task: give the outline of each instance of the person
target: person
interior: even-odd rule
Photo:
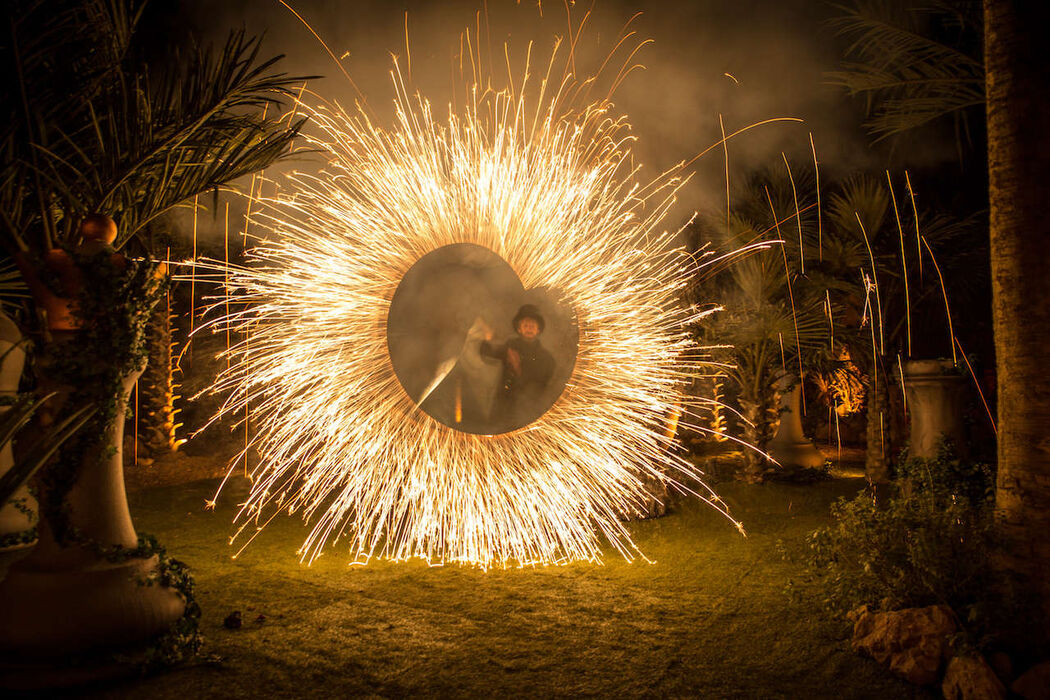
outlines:
[[[512,430],[531,422],[547,408],[543,403],[545,390],[550,382],[554,369],[554,357],[542,345],[539,337],[545,329],[545,321],[538,308],[531,304],[521,306],[511,323],[517,335],[499,346],[492,342],[493,332],[486,324],[483,328],[484,338],[479,347],[481,356],[503,361],[501,382],[497,392],[493,414],[494,422],[505,430]]]

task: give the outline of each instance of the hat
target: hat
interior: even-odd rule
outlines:
[[[539,310],[535,305],[528,304],[521,306],[512,321],[512,327],[516,332],[520,321],[526,318],[530,318],[534,320],[538,323],[541,334],[545,328],[545,321]]]

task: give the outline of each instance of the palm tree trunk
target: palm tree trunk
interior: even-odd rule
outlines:
[[[866,438],[867,444],[865,466],[867,479],[873,483],[887,483],[893,478],[893,463],[905,446],[907,431],[905,413],[906,408],[899,378],[892,369],[893,364],[882,357],[877,357],[868,372],[865,388],[867,417],[866,426]]]
[[[762,482],[770,463],[765,453],[774,434],[779,412],[777,392],[772,385],[772,380],[762,374],[765,381],[756,381],[750,392],[743,392],[739,398],[742,416],[746,419],[743,428],[743,439],[752,449],[744,449],[745,463],[744,480],[753,483]]]
[[[154,456],[176,449],[178,444],[176,437],[176,416],[178,412],[174,405],[176,386],[174,382],[173,363],[172,316],[169,304],[162,300],[153,310],[147,330],[148,365],[139,382],[139,395],[137,427],[140,443]]]
[[[1017,0],[985,0],[985,48],[989,174],[990,237],[993,295],[993,315],[997,361],[999,430],[996,504],[1006,544],[1002,562],[1008,570],[1028,580],[1050,618],[1050,494],[1050,387],[1046,378],[1050,367],[1050,277],[1045,270],[1050,258],[1050,221],[1045,214],[1050,195],[1050,145],[1045,120],[1050,111],[1050,93],[1047,89],[1048,64],[1040,3]]]
[[[880,369],[877,378],[875,371],[869,372],[866,389],[867,402],[865,471],[868,480],[873,483],[885,483],[891,479],[891,461],[894,447],[890,438],[889,424],[891,416],[888,385]]]

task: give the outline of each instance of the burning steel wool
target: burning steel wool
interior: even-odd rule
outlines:
[[[210,268],[226,281],[226,296],[214,308],[231,310],[211,326],[242,340],[230,347],[230,364],[212,388],[229,396],[219,417],[250,418],[250,445],[260,456],[235,539],[246,545],[282,510],[305,517],[313,528],[298,554],[309,563],[331,545],[346,547],[354,564],[377,557],[500,566],[600,560],[605,540],[629,560],[640,555],[621,519],[645,511],[652,482],[698,494],[742,529],[713,491],[702,486],[693,467],[670,449],[667,421],[682,414],[683,387],[702,367],[702,354],[686,331],[702,314],[681,304],[679,291],[697,265],[672,244],[676,233],[660,226],[682,180],[675,171],[638,183],[627,120],[613,115],[606,100],[580,104],[588,82],[530,76],[505,91],[473,89],[467,106],[440,114],[425,98],[411,95],[394,63],[396,119],[384,129],[362,108],[354,111],[308,98],[298,108],[310,116],[309,146],[323,153],[326,163],[316,174],[291,174],[257,219],[268,231],[251,250],[246,267]],[[451,373],[467,337],[478,328],[508,321],[485,317],[485,307],[466,308],[450,329],[448,348],[423,351],[431,381],[403,382],[392,360],[391,303],[404,277],[422,257],[461,243],[483,248],[513,271],[522,294],[543,289],[563,309],[569,309],[579,342],[547,409],[529,423],[497,430],[461,430],[463,387],[455,385],[455,419],[440,420],[421,406]]]

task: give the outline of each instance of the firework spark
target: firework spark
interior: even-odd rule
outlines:
[[[279,512],[299,513],[313,525],[298,555],[310,562],[332,544],[347,547],[354,564],[377,557],[500,566],[599,560],[605,541],[629,559],[640,555],[621,519],[646,511],[653,480],[700,496],[732,520],[724,503],[698,480],[696,469],[669,449],[664,417],[696,415],[682,405],[684,386],[700,371],[703,357],[687,330],[702,315],[680,303],[680,290],[697,268],[660,225],[683,180],[677,170],[642,183],[632,162],[629,124],[606,103],[572,104],[581,87],[569,75],[561,82],[519,83],[518,91],[473,90],[468,106],[439,118],[428,100],[410,95],[394,64],[396,119],[384,129],[363,108],[353,112],[319,100],[297,106],[310,116],[309,146],[323,153],[325,164],[316,174],[291,174],[274,197],[262,200],[259,221],[268,231],[249,252],[246,267],[211,266],[215,279],[225,278],[226,293],[213,310],[229,302],[233,309],[210,326],[250,340],[250,364],[245,341],[230,347],[230,365],[212,387],[228,396],[217,418],[251,415],[251,446],[260,456],[236,537],[245,545]],[[398,383],[387,350],[386,320],[392,297],[406,271],[425,254],[457,242],[485,246],[509,263],[526,289],[542,286],[559,289],[575,311],[580,336],[576,365],[564,393],[542,417],[520,430],[488,437],[456,431],[425,414]]]

